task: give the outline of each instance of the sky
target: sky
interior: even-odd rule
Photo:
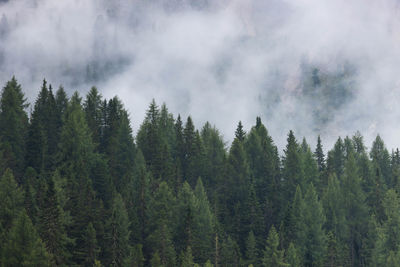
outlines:
[[[369,148],[377,134],[381,135],[390,150],[400,146],[400,11],[399,0],[338,0],[332,1],[310,0],[115,0],[1,0],[0,5],[0,83],[2,87],[14,75],[21,84],[30,102],[34,101],[44,78],[56,88],[61,84],[70,94],[77,89],[83,97],[94,84],[106,99],[118,95],[130,113],[132,127],[136,131],[142,122],[146,109],[153,98],[160,104],[165,102],[171,113],[185,117],[191,115],[198,129],[208,120],[219,129],[228,143],[232,140],[238,121],[242,121],[248,131],[255,121],[259,115],[281,151],[285,147],[288,130],[292,129],[299,140],[305,137],[310,144],[315,145],[317,135],[321,135],[324,146],[330,149],[338,136],[352,135],[359,130]],[[315,72],[319,82],[310,90]]]

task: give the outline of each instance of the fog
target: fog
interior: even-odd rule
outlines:
[[[1,0],[0,7],[0,82],[2,87],[14,74],[22,86],[28,98],[33,103],[44,77],[55,87],[61,84],[70,93],[77,89],[83,95],[95,84],[106,99],[118,95],[130,113],[133,129],[138,130],[148,105],[153,98],[160,104],[164,101],[172,114],[191,115],[198,129],[207,121],[219,128],[227,141],[231,141],[237,124],[240,119],[248,131],[254,123],[256,116],[260,116],[278,147],[284,149],[288,130],[293,129],[300,140],[304,135],[313,146],[319,133],[326,148],[330,148],[338,136],[352,135],[359,129],[369,147],[378,133],[384,139],[389,149],[400,147],[400,48],[400,6],[397,0],[355,0],[349,1],[291,0],[112,0]]]

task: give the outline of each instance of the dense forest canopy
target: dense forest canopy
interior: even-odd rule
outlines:
[[[320,138],[312,149],[304,138],[300,141],[291,130],[287,136],[287,143],[281,156],[263,121],[258,116],[250,129],[246,129],[238,121],[232,144],[227,144],[216,127],[207,123],[197,130],[191,117],[184,118],[171,114],[165,104],[159,105],[153,100],[149,105],[136,137],[132,133],[130,117],[119,97],[105,99],[94,86],[85,97],[76,93],[68,97],[63,87],[55,89],[44,80],[29,115],[24,91],[14,76],[2,88],[0,102],[0,265],[5,266],[294,266],[400,266],[400,153],[398,149],[389,151],[378,135],[368,151],[359,132],[353,136],[339,137],[333,147],[326,151]]]

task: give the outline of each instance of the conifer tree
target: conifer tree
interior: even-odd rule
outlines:
[[[147,248],[151,249],[154,261],[158,258],[160,258],[160,263],[165,266],[175,266],[176,258],[175,249],[172,240],[172,235],[171,224],[174,213],[175,200],[173,195],[166,182],[161,182],[158,189],[154,194],[149,205],[149,220],[148,227],[149,235],[147,239]]]
[[[327,169],[329,174],[335,172],[339,180],[341,180],[341,177],[343,173],[345,161],[345,151],[344,144],[341,138],[339,137],[334,146],[333,150],[328,152],[327,165]]]
[[[61,177],[66,177],[67,182],[66,189],[69,197],[64,208],[72,216],[72,222],[67,229],[67,235],[71,238],[75,240],[75,245],[70,247],[73,261],[80,263],[84,260],[79,252],[82,251],[82,236],[80,232],[83,229],[91,222],[95,222],[96,214],[99,210],[99,204],[95,197],[91,181],[89,177],[93,164],[94,154],[94,148],[81,104],[81,99],[76,92],[72,97],[65,115],[65,122],[62,129],[61,136],[59,159],[59,168]]]
[[[48,138],[46,126],[49,121],[49,115],[51,111],[48,109],[48,105],[49,93],[46,80],[43,80],[43,84],[40,92],[35,102],[34,109],[31,116],[30,123],[28,130],[27,150],[26,165],[35,169],[39,173],[44,171],[47,164],[48,156]]]
[[[398,262],[395,258],[399,255],[400,243],[400,231],[398,226],[400,225],[400,200],[397,193],[393,189],[389,189],[386,194],[383,205],[384,205],[384,211],[386,219],[383,223],[381,227],[378,227],[378,237],[376,241],[375,246],[372,257],[373,262],[374,266],[394,266],[389,264],[392,262]]]
[[[257,265],[258,259],[258,254],[256,240],[253,231],[250,231],[246,242],[246,255],[247,263],[245,264],[251,265],[249,264]]]
[[[195,199],[194,208],[194,214],[193,221],[194,225],[193,234],[193,240],[192,244],[193,250],[193,255],[196,262],[201,264],[205,263],[212,253],[213,249],[213,245],[214,227],[215,219],[211,210],[207,195],[202,182],[201,178],[199,178],[196,185],[194,192]]]
[[[21,86],[13,76],[12,79],[6,84],[1,93],[0,106],[0,136],[5,164],[5,167],[12,169],[17,180],[19,182],[24,172],[26,147],[25,149],[25,140],[27,132],[28,122],[28,118],[24,109],[27,107],[26,100],[22,91]]]
[[[216,201],[216,197],[217,191],[223,180],[223,176],[224,162],[226,158],[226,154],[225,145],[222,137],[219,131],[215,127],[213,127],[207,122],[203,127],[201,131],[201,138],[203,142],[204,148],[204,160],[202,181],[207,192],[211,203],[213,203]]]
[[[188,247],[193,245],[193,234],[195,227],[194,219],[196,211],[195,202],[195,197],[190,185],[185,181],[178,195],[177,202],[177,220],[176,225],[175,236],[177,247],[177,251],[184,251]]]
[[[301,261],[302,263],[301,259],[298,254],[299,254],[294,244],[291,242],[286,252],[285,258],[288,265],[288,266],[293,267],[297,267],[302,266]]]
[[[363,246],[363,236],[365,236],[366,227],[368,224],[367,220],[368,216],[368,210],[365,201],[365,195],[362,189],[354,156],[350,153],[346,162],[344,170],[342,188],[342,198],[344,202],[345,216],[348,227],[347,239],[349,250],[350,265],[358,264],[362,260],[361,258]]]
[[[125,266],[124,264],[129,255],[130,248],[129,243],[129,235],[130,237],[128,215],[123,202],[121,195],[117,194],[114,198],[112,204],[110,217],[107,221],[105,227],[106,227],[107,253],[108,257],[106,262],[107,266]]]
[[[305,231],[305,239],[298,243],[302,248],[304,252],[304,262],[305,266],[323,266],[326,250],[326,236],[323,227],[325,223],[325,217],[322,205],[318,199],[318,196],[313,185],[311,184],[308,189],[304,197],[304,209],[302,212],[304,221],[303,224],[306,227],[300,231]]]
[[[17,184],[14,178],[12,171],[9,169],[7,169],[0,179],[0,203],[2,203],[0,206],[0,222],[2,230],[8,230],[12,225],[13,220],[17,217],[23,207],[23,194]]]
[[[269,232],[268,238],[267,239],[263,257],[262,261],[262,265],[266,267],[279,266],[288,266],[284,261],[284,250],[280,250],[279,247],[279,236],[274,226],[272,226]]]
[[[230,267],[230,266],[234,267],[238,267],[240,263],[240,251],[239,247],[235,241],[229,236],[227,236],[222,243],[221,248],[221,255],[220,264],[217,265],[219,266],[226,267]]]
[[[317,161],[318,170],[320,173],[324,171],[326,167],[325,162],[325,156],[323,152],[323,147],[322,145],[320,136],[318,134],[317,144],[316,151],[315,149],[314,155]]]
[[[103,115],[102,110],[102,96],[99,92],[95,86],[93,86],[87,95],[84,104],[84,109],[88,126],[91,131],[93,143],[99,146],[102,139],[103,124],[105,119],[102,115]]]
[[[236,137],[239,141],[243,142],[245,138],[246,134],[244,130],[243,131],[243,126],[241,121],[239,121],[237,128],[235,132],[235,139]]]
[[[301,155],[302,161],[302,167],[304,175],[304,180],[303,189],[305,185],[305,184],[309,184],[311,183],[315,185],[320,185],[318,169],[318,164],[315,160],[311,151],[310,146],[309,146],[304,137],[303,141],[302,146],[302,151]]]
[[[41,209],[39,212],[39,233],[43,242],[44,242],[47,251],[51,255],[53,264],[60,265],[67,264],[69,256],[67,250],[67,246],[70,241],[66,235],[65,226],[65,222],[63,221],[65,217],[59,203],[56,190],[53,179],[50,177],[47,188]]]
[[[295,193],[297,185],[303,185],[304,183],[302,166],[300,154],[300,149],[298,144],[292,131],[290,131],[288,135],[286,148],[284,151],[284,157],[282,161],[283,167],[282,174],[284,181],[284,193],[286,201],[292,199]]]
[[[83,237],[84,244],[83,248],[82,255],[85,258],[84,263],[85,266],[94,266],[96,262],[98,259],[98,255],[100,251],[100,249],[98,245],[96,235],[96,231],[91,222],[90,222],[86,228],[84,234],[84,239]]]
[[[51,266],[48,254],[43,243],[27,215],[25,210],[22,210],[16,220],[9,232],[8,237],[3,252],[3,260],[4,266]]]

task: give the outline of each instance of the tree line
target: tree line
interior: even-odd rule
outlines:
[[[28,105],[20,84],[14,77],[2,88],[0,105],[0,266],[208,266],[400,266],[400,153],[398,149],[389,152],[378,135],[368,152],[360,134],[338,139],[331,150],[325,153],[319,136],[316,148],[312,149],[305,139],[297,140],[292,130],[288,133],[286,146],[281,156],[261,119],[257,117],[254,126],[246,132],[241,123],[238,123],[233,142],[228,147],[217,128],[207,123],[200,129],[196,129],[190,116],[185,119],[170,113],[165,104],[159,106],[152,100],[136,136],[133,136],[128,112],[119,98],[105,99],[94,86],[84,98],[76,92],[69,98],[62,87],[53,92],[53,88],[44,80],[30,114],[26,112]]]

